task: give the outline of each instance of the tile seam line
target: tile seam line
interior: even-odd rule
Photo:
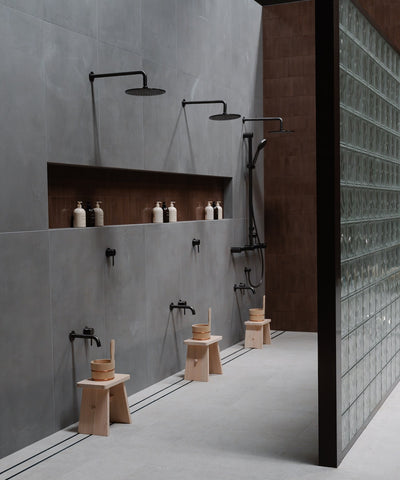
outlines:
[[[3,480],[8,480],[17,476],[53,457],[88,438],[92,436],[91,433],[85,437],[58,451],[18,472],[9,477],[8,477]],[[0,473],[0,475],[15,468],[20,465],[58,445],[80,434],[78,432],[64,440],[24,460],[8,468]],[[180,386],[158,398],[129,413],[132,415],[137,412],[169,395],[193,382],[194,381],[186,381],[188,382]],[[251,348],[224,363],[223,365],[236,359],[253,350]],[[167,387],[165,387],[161,390],[151,395],[152,396],[185,380],[183,378]],[[270,337],[273,339],[287,332],[285,331],[273,331],[278,334]],[[223,358],[225,359],[245,349],[244,347]],[[136,403],[141,403],[140,401]]]

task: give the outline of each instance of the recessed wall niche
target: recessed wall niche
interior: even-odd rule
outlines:
[[[140,171],[100,167],[74,166],[48,163],[48,192],[49,228],[68,228],[72,226],[72,213],[78,201],[89,202],[94,207],[96,201],[101,201],[105,219],[105,225],[115,225],[152,223],[152,209],[157,201],[165,201],[168,206],[170,201],[175,201],[178,212],[178,221],[204,220],[204,208],[209,200],[222,200],[224,209],[224,219],[230,211],[230,202],[227,196],[228,187],[231,181],[230,177],[221,177],[172,173]]]

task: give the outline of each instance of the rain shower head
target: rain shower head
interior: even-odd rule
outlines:
[[[152,96],[161,95],[165,93],[166,93],[166,91],[162,89],[154,88],[150,88],[146,86],[141,87],[143,88],[134,88],[126,90],[125,93],[130,95],[139,96]]]
[[[231,120],[240,118],[241,116],[242,115],[238,114],[227,113],[227,103],[222,100],[217,100],[195,101],[186,101],[184,98],[182,101],[182,106],[184,109],[186,105],[191,104],[210,104],[219,103],[223,104],[223,112],[219,114],[215,114],[210,116],[209,119],[218,121]]]
[[[211,115],[209,118],[209,119],[219,121],[230,120],[239,118],[242,116],[239,114],[224,113],[220,114]]]
[[[126,90],[125,93],[130,95],[141,96],[152,96],[164,94],[166,91],[162,89],[154,88],[149,88],[147,85],[147,76],[144,71],[128,71],[126,72],[122,72],[99,74],[94,74],[94,72],[90,72],[89,79],[92,84],[96,78],[101,78],[122,76],[141,75],[143,79],[143,84],[141,88],[134,88]]]

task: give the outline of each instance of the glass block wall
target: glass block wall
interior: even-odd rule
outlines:
[[[350,0],[340,0],[339,40],[340,44],[340,147],[341,182],[341,298],[342,450],[346,449],[383,398],[399,380],[400,366],[400,56],[371,25]]]

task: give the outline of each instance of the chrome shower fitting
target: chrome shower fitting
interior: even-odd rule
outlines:
[[[166,93],[166,91],[162,89],[154,88],[149,88],[147,85],[147,74],[143,71],[128,71],[126,72],[107,73],[101,74],[94,74],[94,72],[90,72],[89,79],[92,84],[96,78],[104,78],[122,76],[141,75],[143,79],[143,83],[141,88],[132,88],[125,91],[128,95],[143,96],[149,96],[160,95]]]
[[[184,98],[182,101],[182,106],[184,109],[186,105],[193,104],[213,104],[218,103],[223,104],[223,112],[220,114],[215,114],[210,116],[208,119],[221,121],[228,120],[238,119],[242,116],[238,114],[227,113],[227,105],[225,101],[221,100],[216,100],[194,101],[186,101]]]

